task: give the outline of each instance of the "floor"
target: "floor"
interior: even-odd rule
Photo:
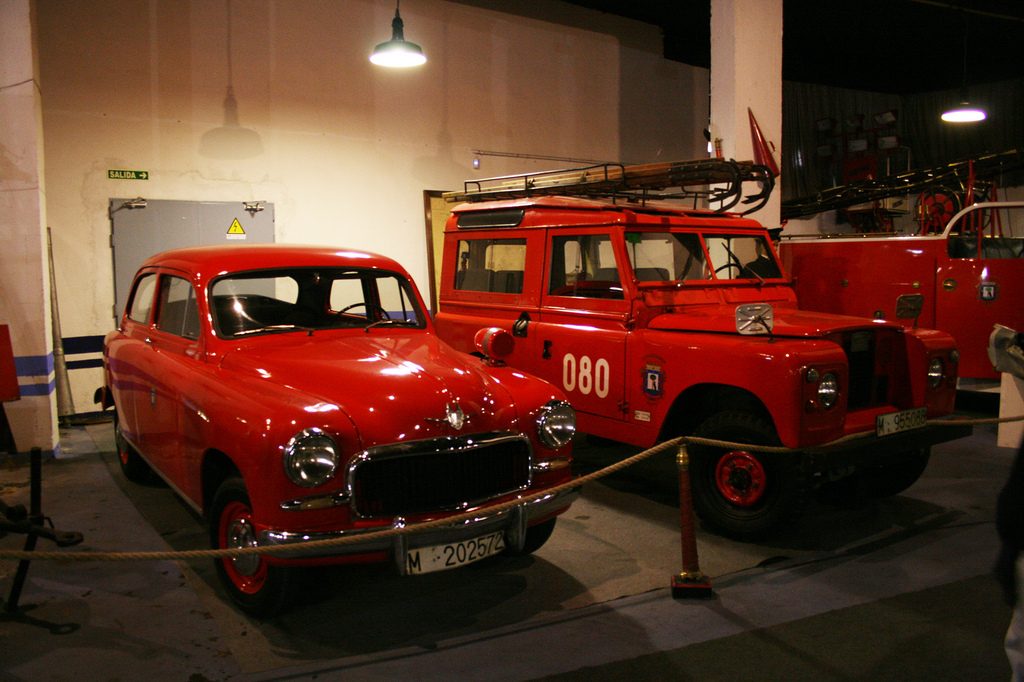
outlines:
[[[701,530],[698,534],[699,565],[712,581],[713,598],[673,600],[668,585],[681,566],[675,466],[671,456],[650,460],[586,487],[580,500],[561,518],[551,541],[532,557],[491,559],[455,571],[403,578],[385,566],[339,568],[314,572],[300,603],[279,618],[255,622],[227,604],[208,560],[89,562],[32,561],[16,613],[0,610],[0,680],[114,680],[147,678],[191,680],[427,680],[632,679],[653,680],[1001,680],[1010,677],[1001,643],[1010,615],[989,572],[998,546],[993,524],[994,502],[1015,451],[996,446],[996,426],[982,425],[969,437],[937,447],[925,475],[904,494],[881,501],[818,499],[799,522],[761,543],[736,543]],[[118,471],[109,422],[62,429],[62,457],[44,462],[42,508],[60,530],[80,531],[86,539],[81,548],[118,551],[203,549],[207,541],[203,524],[167,487],[128,484]],[[0,495],[7,504],[28,503],[28,469],[23,458],[0,459]],[[623,446],[582,439],[576,449],[579,472],[593,471],[636,451]],[[0,557],[0,598],[7,598],[17,563]],[[20,549],[25,538],[11,534],[0,539],[0,550]],[[38,550],[52,550],[54,544],[41,540]]]

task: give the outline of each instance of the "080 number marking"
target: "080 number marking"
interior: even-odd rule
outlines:
[[[599,398],[604,398],[608,395],[610,380],[610,369],[608,361],[603,358],[592,359],[584,354],[577,359],[573,354],[565,354],[563,358],[563,387],[568,393],[578,389],[581,394],[588,395],[592,392]]]

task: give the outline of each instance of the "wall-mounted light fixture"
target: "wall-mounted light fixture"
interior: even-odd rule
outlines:
[[[968,26],[966,12],[963,18],[964,34],[963,57],[963,77],[959,105],[945,111],[941,116],[941,120],[952,123],[970,123],[982,121],[986,118],[986,112],[981,108],[968,102],[967,85]]]
[[[426,62],[426,58],[420,45],[404,40],[404,24],[400,16],[399,9],[400,0],[397,0],[395,16],[392,21],[392,39],[386,42],[377,45],[370,57],[370,61],[376,65],[393,68],[404,68],[418,66]]]

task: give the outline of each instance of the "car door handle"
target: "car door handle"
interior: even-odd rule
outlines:
[[[543,340],[543,346],[542,359],[551,359],[551,354],[550,350],[553,344],[553,342],[549,340]]]

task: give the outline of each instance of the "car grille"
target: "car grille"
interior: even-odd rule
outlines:
[[[508,434],[478,434],[470,437],[442,438],[374,448],[363,453],[350,466],[349,479],[355,513],[362,518],[401,516],[457,509],[529,487],[531,467],[531,447],[526,437]]]
[[[860,330],[843,333],[837,341],[842,347],[847,357],[849,369],[848,409],[855,410],[892,403],[891,388],[893,384],[893,374],[896,370],[899,332],[892,330],[878,329],[880,330]]]

